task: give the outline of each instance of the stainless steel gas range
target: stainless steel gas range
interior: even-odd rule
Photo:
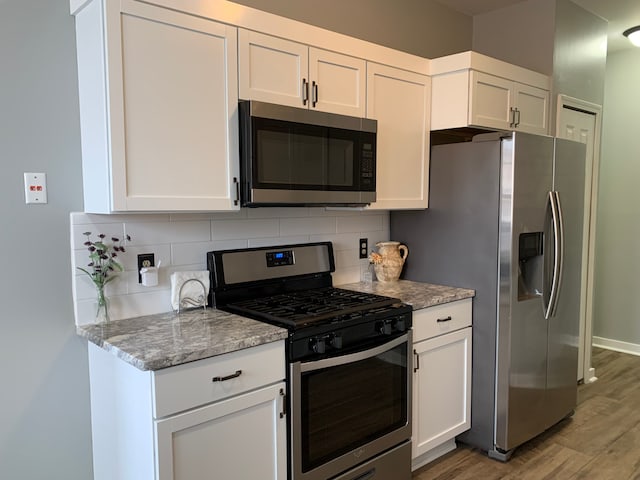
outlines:
[[[409,480],[411,476],[411,342],[412,308],[393,298],[334,288],[331,275],[335,268],[332,244],[328,242],[209,252],[207,258],[211,279],[211,303],[217,308],[287,328],[289,332],[287,343],[289,480]]]

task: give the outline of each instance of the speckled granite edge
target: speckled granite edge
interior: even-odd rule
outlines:
[[[404,280],[399,280],[396,282],[379,282],[367,283],[361,282],[341,285],[337,286],[340,288],[375,294],[397,298],[403,302],[412,305],[413,309],[416,310],[442,304],[473,297],[475,296],[475,290]]]
[[[105,324],[97,324],[78,326],[77,333],[96,345],[114,354],[119,358],[141,370],[156,370],[284,339],[289,335],[286,329],[214,309],[188,311],[179,315],[172,312],[109,322]]]

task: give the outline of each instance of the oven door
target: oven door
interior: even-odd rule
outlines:
[[[291,364],[291,466],[294,480],[324,480],[347,470],[411,438],[411,383],[409,346],[411,342],[411,332],[407,332],[384,343],[365,350],[310,362],[296,362]]]

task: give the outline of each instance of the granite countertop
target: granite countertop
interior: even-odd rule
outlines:
[[[475,296],[475,291],[470,289],[459,288],[405,280],[399,280],[395,282],[377,282],[369,283],[361,282],[341,285],[337,286],[340,288],[375,294],[397,298],[403,302],[412,305],[413,309],[416,310],[468,298]]]
[[[76,333],[141,370],[156,370],[206,358],[287,338],[287,330],[279,327],[215,309],[198,309],[177,314],[172,312],[113,321],[103,324],[78,325]]]

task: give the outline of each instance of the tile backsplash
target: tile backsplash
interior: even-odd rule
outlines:
[[[126,244],[126,252],[118,257],[124,269],[106,288],[111,319],[119,319],[164,312],[171,310],[170,289],[170,274],[176,271],[191,270],[206,270],[206,251],[322,241],[333,241],[336,269],[332,277],[334,285],[359,281],[362,269],[368,269],[368,260],[359,258],[358,243],[359,238],[368,238],[370,249],[375,247],[375,242],[389,240],[389,211],[332,210],[304,208],[276,208],[242,209],[238,212],[197,214],[129,214],[103,215],[79,213],[71,213],[71,256],[73,276],[72,283],[76,324],[80,325],[94,322],[96,292],[91,280],[75,267],[88,264],[88,253],[83,243],[86,239],[82,232],[92,232],[94,238],[100,233],[121,238],[129,234],[132,240]],[[154,287],[145,287],[138,283],[137,254],[154,253],[156,265],[160,262],[159,283]]]

